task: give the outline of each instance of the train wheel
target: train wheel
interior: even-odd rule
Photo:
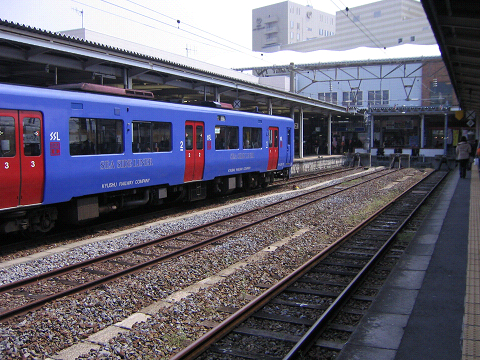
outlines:
[[[258,179],[258,175],[253,173],[246,175],[246,181],[244,181],[244,186],[246,191],[251,190],[257,188],[259,184]]]
[[[37,211],[34,215],[30,217],[31,231],[37,231],[45,233],[49,231],[53,228],[55,224],[55,220],[57,219],[57,210],[53,208],[48,208],[50,209],[46,209],[39,211]]]
[[[54,226],[55,225],[55,221],[51,219],[50,214],[46,213],[41,217],[41,218],[39,231],[40,230],[42,232],[47,232],[51,230]]]

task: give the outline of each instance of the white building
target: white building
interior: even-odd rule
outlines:
[[[327,33],[315,31],[312,24],[317,23],[308,18],[308,10],[312,13],[324,13],[289,1],[253,10],[252,50],[257,51],[269,52],[284,50],[307,52],[318,50],[345,50],[364,46],[376,48],[385,48],[402,44],[408,44],[431,45],[437,43],[420,2],[415,0],[383,0],[373,3],[338,11],[332,20],[328,21],[334,26],[326,29]],[[271,24],[258,30],[256,26],[259,22],[264,25]],[[296,17],[291,16],[292,9]],[[293,21],[293,29],[290,27]]]
[[[282,45],[298,43],[321,37],[334,35],[335,27],[335,16],[318,10],[313,9],[313,7],[300,5],[291,1],[287,1],[252,10],[252,51],[258,51],[271,52],[278,51]]]

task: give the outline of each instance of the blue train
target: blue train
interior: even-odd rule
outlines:
[[[192,201],[204,199],[211,194],[226,194],[240,188],[249,189],[268,185],[276,177],[288,178],[293,160],[293,134],[294,124],[291,118],[241,112],[219,108],[166,103],[137,97],[147,97],[148,93],[128,95],[127,90],[89,85],[80,86],[97,93],[0,84],[0,233],[6,233],[24,230],[47,232],[58,222],[77,223],[96,218],[102,213],[149,204],[160,204],[171,201]],[[98,94],[99,90],[116,94]]]

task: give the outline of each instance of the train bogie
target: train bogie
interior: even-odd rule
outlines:
[[[227,194],[238,189],[247,189],[268,185],[277,176],[287,177],[293,161],[293,119],[211,108],[173,104],[115,96],[4,85],[0,85],[0,158],[2,165],[0,172],[0,232],[11,232],[23,229],[48,231],[57,220],[76,223],[95,218],[106,212],[149,204],[155,205],[170,201],[192,201],[204,199],[210,194]]]

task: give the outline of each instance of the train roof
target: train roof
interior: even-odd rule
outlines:
[[[132,106],[159,106],[168,109],[205,112],[215,112],[219,114],[226,115],[262,116],[272,118],[292,119],[290,117],[275,115],[271,115],[258,112],[251,112],[239,111],[235,109],[229,104],[218,102],[203,102],[199,105],[185,104],[174,102],[167,102],[153,99],[148,93],[144,94],[139,93],[135,94],[131,94],[123,89],[107,86],[92,84],[73,84],[62,86],[54,86],[49,88],[35,87],[31,86],[6,84],[0,83],[0,93],[4,93],[13,95],[35,97],[49,97],[68,100],[100,101],[102,98],[111,102],[121,103]]]

